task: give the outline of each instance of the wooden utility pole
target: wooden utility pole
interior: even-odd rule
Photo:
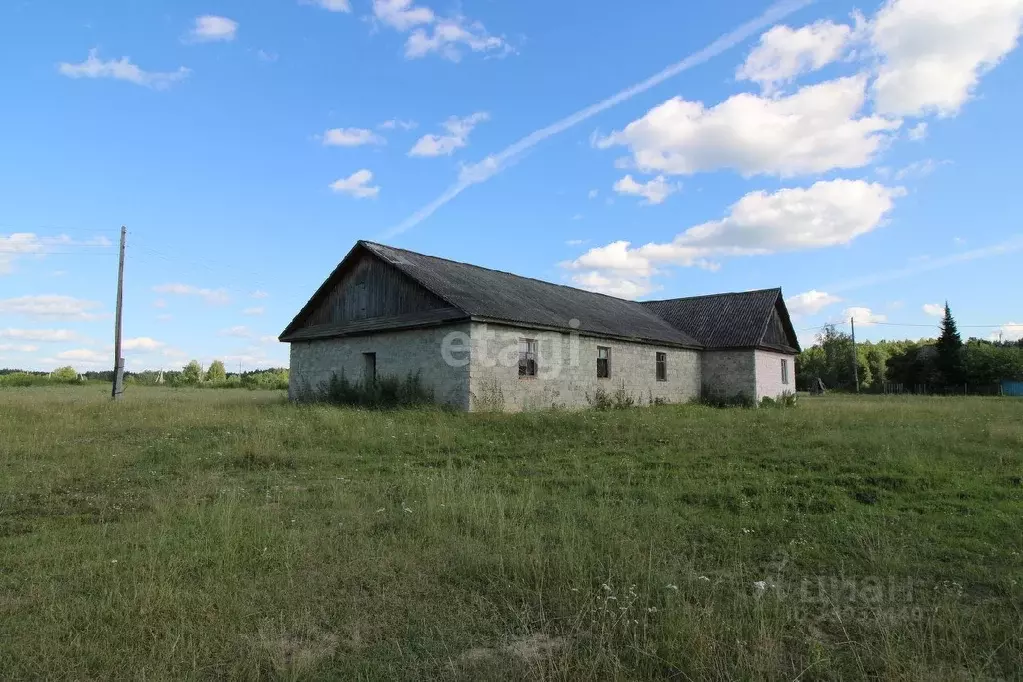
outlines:
[[[858,379],[858,355],[856,343],[854,317],[850,318],[851,329],[852,351],[852,366],[854,378],[855,389],[858,394],[860,390]]]
[[[114,372],[112,388],[112,399],[117,400],[123,396],[123,382],[124,360],[121,355],[122,333],[123,280],[125,252],[126,228],[122,224],[120,236],[119,263],[117,289],[115,321],[114,356]]]

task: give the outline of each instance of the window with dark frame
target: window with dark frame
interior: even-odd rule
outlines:
[[[781,378],[782,384],[786,385],[789,384],[788,359],[781,359]]]
[[[519,344],[519,368],[518,373],[519,377],[535,377],[537,374],[537,341],[533,339],[520,339]]]
[[[656,355],[656,380],[662,382],[667,381],[667,354],[663,352],[658,352]]]
[[[597,379],[603,379],[610,378],[610,372],[611,350],[609,347],[597,346]]]

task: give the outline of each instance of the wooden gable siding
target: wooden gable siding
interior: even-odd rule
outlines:
[[[448,304],[393,267],[369,253],[362,253],[349,266],[335,285],[309,313],[301,326],[342,325],[377,318],[393,318],[411,314],[452,308]]]
[[[777,309],[771,311],[771,316],[761,343],[777,346],[788,346],[790,343],[783,324]]]

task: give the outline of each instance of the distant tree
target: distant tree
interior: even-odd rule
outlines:
[[[202,382],[203,376],[201,365],[197,360],[191,360],[182,370],[179,377],[180,383],[187,385],[196,385]]]
[[[964,380],[963,356],[962,351],[963,343],[947,302],[946,301],[941,327],[941,332],[936,345],[938,354],[937,361],[937,366],[944,384],[948,386],[962,384]]]
[[[206,382],[222,382],[226,380],[226,370],[223,362],[219,360],[215,360],[210,364],[205,377]]]
[[[69,383],[77,382],[79,376],[77,370],[71,366],[66,366],[54,370],[51,374],[51,379],[58,382]]]

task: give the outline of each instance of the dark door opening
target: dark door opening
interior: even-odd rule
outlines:
[[[363,374],[364,382],[368,385],[376,382],[376,353],[368,352],[370,353],[363,353],[364,363],[364,370]]]

